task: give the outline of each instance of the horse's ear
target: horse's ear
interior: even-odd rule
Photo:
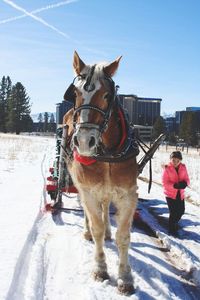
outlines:
[[[121,60],[122,56],[119,57],[113,62],[104,67],[104,71],[107,76],[112,77],[114,75],[118,68],[120,60]]]
[[[81,60],[77,52],[75,50],[74,54],[74,58],[73,65],[75,71],[78,76],[82,70],[85,66],[84,62]]]

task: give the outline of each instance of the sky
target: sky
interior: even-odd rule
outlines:
[[[114,78],[116,84],[120,86],[119,93],[128,94],[134,94],[140,97],[162,98],[161,109],[161,114],[172,114],[177,110],[184,110],[189,106],[200,106],[200,61],[199,57],[200,49],[200,20],[199,16],[200,8],[200,1],[196,0],[126,0],[122,1],[116,0],[70,0],[66,1],[52,0],[0,0],[0,79],[4,76],[10,76],[13,84],[19,81],[24,85],[32,103],[32,114],[46,111],[54,112],[56,108],[56,103],[61,102],[66,89],[73,79],[74,75],[72,66],[74,49],[76,50],[83,61],[90,64],[104,61],[111,62],[122,55],[118,71]]]

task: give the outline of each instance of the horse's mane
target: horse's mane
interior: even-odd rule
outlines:
[[[105,77],[104,68],[108,63],[106,62],[101,62],[96,64],[95,64],[95,69],[93,75],[93,79],[96,80],[103,79]],[[84,75],[89,73],[90,70],[94,65],[85,65],[85,66],[81,72],[80,75]]]

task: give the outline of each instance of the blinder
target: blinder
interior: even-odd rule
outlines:
[[[72,102],[70,103],[75,103],[76,98],[75,91],[75,87],[74,82],[70,84],[66,91],[64,95],[64,99],[67,101]]]

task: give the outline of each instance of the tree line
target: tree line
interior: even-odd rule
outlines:
[[[152,138],[154,139],[158,137],[161,133],[166,133],[166,140],[173,144],[177,143],[181,141],[191,146],[195,146],[199,144],[200,138],[200,122],[199,117],[197,113],[192,111],[186,111],[181,122],[180,126],[174,131],[170,132],[166,132],[165,120],[161,116],[157,118],[157,119],[154,124],[153,129],[153,134]]]
[[[40,113],[38,119],[38,124],[34,124],[30,114],[31,114],[31,107],[30,98],[27,93],[25,88],[21,82],[17,82],[17,83],[13,85],[11,80],[9,76],[3,76],[0,82],[0,131],[5,133],[9,132],[18,134],[21,132],[33,132],[31,131],[55,132],[55,120],[53,114],[49,115],[46,111],[43,117]]]
[[[45,114],[39,113],[38,118],[38,122],[37,126],[36,131],[43,132],[55,132],[56,128],[56,125],[54,115],[55,114],[51,113],[50,116],[48,112],[43,113]]]
[[[30,115],[31,111],[31,107],[30,100],[29,96],[28,96],[25,88],[21,82],[17,82],[17,83],[13,85],[11,80],[9,76],[3,76],[0,85],[0,131],[5,133],[8,132],[14,132],[18,134],[22,131],[30,131],[33,122]]]

